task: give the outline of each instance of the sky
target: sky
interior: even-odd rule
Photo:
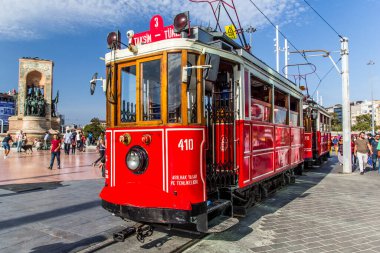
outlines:
[[[65,116],[66,123],[84,125],[94,116],[105,120],[105,97],[99,86],[92,97],[89,91],[89,81],[94,72],[98,72],[100,76],[104,76],[105,70],[104,62],[100,59],[108,52],[106,41],[107,34],[112,31],[121,30],[122,40],[127,43],[126,31],[133,29],[136,33],[148,30],[150,18],[157,13],[163,16],[165,25],[170,25],[176,14],[185,11],[190,11],[191,24],[215,27],[215,20],[208,5],[204,3],[194,3],[187,0],[165,0],[159,1],[137,0],[16,0],[0,0],[0,89],[1,93],[18,87],[18,59],[22,57],[37,57],[54,61],[53,86],[53,97],[59,89],[60,95],[58,111]],[[234,0],[243,29],[253,26],[258,30],[252,34],[252,53],[275,69],[276,65],[274,47],[275,29],[254,6],[252,2],[275,24],[279,25],[279,30],[290,40],[289,51],[319,49],[328,50],[335,61],[339,60],[340,41],[338,35],[302,0],[246,0]],[[371,99],[371,86],[374,86],[374,99],[380,99],[379,89],[380,77],[380,34],[377,27],[380,23],[380,1],[374,0],[306,0],[341,35],[349,38],[350,97],[351,101]],[[318,92],[325,106],[341,103],[341,75],[334,69],[324,78],[333,65],[327,57],[318,57],[308,57],[308,61],[316,65],[316,74],[310,74],[300,81],[304,84],[306,80],[310,95],[314,94],[319,83]],[[288,58],[291,65],[305,63],[301,55],[291,53]],[[225,13],[221,12],[222,25],[228,24]],[[284,66],[284,52],[280,58],[280,73]],[[288,74],[297,74],[297,68],[290,66]],[[301,68],[302,73],[310,72],[309,66]],[[284,48],[284,39],[280,36],[280,47]],[[376,64],[366,65],[371,60]],[[295,81],[294,76],[290,75],[289,79]],[[341,61],[337,64],[341,69]],[[250,36],[246,34],[248,42]]]

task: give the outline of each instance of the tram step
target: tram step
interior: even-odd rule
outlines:
[[[211,221],[209,224],[208,231],[206,232],[211,233],[219,233],[224,231],[230,228],[238,223],[240,221],[236,218],[227,216],[219,216]]]
[[[212,204],[208,206],[207,212],[208,214],[212,213],[217,210],[224,210],[232,206],[232,204],[230,200],[226,200],[220,199],[219,200],[215,200]]]

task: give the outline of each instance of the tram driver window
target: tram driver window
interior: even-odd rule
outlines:
[[[161,119],[161,74],[160,76],[161,70],[161,60],[154,60],[152,61],[144,62],[140,64],[141,80],[141,86],[142,94],[141,92],[142,100],[142,120],[146,121],[159,120]]]
[[[198,119],[197,118],[197,73],[196,69],[189,69],[190,71],[187,86],[187,99],[188,109],[187,107],[188,115],[188,123],[197,123]],[[196,66],[198,58],[197,55],[193,54],[188,54],[188,66]]]
[[[274,111],[275,123],[278,124],[287,124],[287,97],[288,95],[276,89],[275,88],[274,94],[275,92],[274,97],[275,95],[274,102],[275,106]]]
[[[120,113],[121,111],[120,119],[122,123],[132,122],[136,122],[136,65],[125,67],[121,69],[121,90]]]
[[[181,53],[169,53],[168,56],[168,113],[168,123],[177,123],[181,122]]]

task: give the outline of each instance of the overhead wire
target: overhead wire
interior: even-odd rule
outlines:
[[[276,30],[278,30],[281,35],[286,39],[287,39],[290,44],[303,58],[308,64],[311,64],[306,57],[304,53],[301,53],[293,43],[289,40],[285,34],[280,31],[276,26],[261,10],[253,1],[254,0],[250,0],[250,1],[255,7],[267,20]],[[316,75],[320,82],[321,79],[319,75],[315,72],[314,74]]]
[[[305,0],[303,1],[319,16],[333,31],[342,39],[344,38],[332,27],[333,26],[329,24],[316,10]]]
[[[315,89],[314,92],[313,92],[311,97],[313,97],[315,93],[324,79],[325,79],[332,70],[333,69],[335,68],[334,64],[322,78]],[[340,62],[342,58],[338,58],[340,59],[335,63],[339,63]]]

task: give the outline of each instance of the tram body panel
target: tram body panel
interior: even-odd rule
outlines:
[[[146,208],[167,208],[185,210],[192,210],[192,204],[206,201],[205,186],[205,175],[204,152],[205,132],[204,128],[151,128],[147,129],[133,128],[126,128],[124,129],[107,129],[107,173],[106,185],[99,196],[104,200],[119,205]],[[145,149],[148,155],[149,163],[145,172],[140,174],[133,173],[126,165],[126,157],[129,150],[135,146],[140,146]],[[123,144],[119,139],[125,134],[129,134],[131,138],[131,142],[127,145]],[[151,136],[151,142],[148,146],[142,142],[143,136],[148,134]]]

